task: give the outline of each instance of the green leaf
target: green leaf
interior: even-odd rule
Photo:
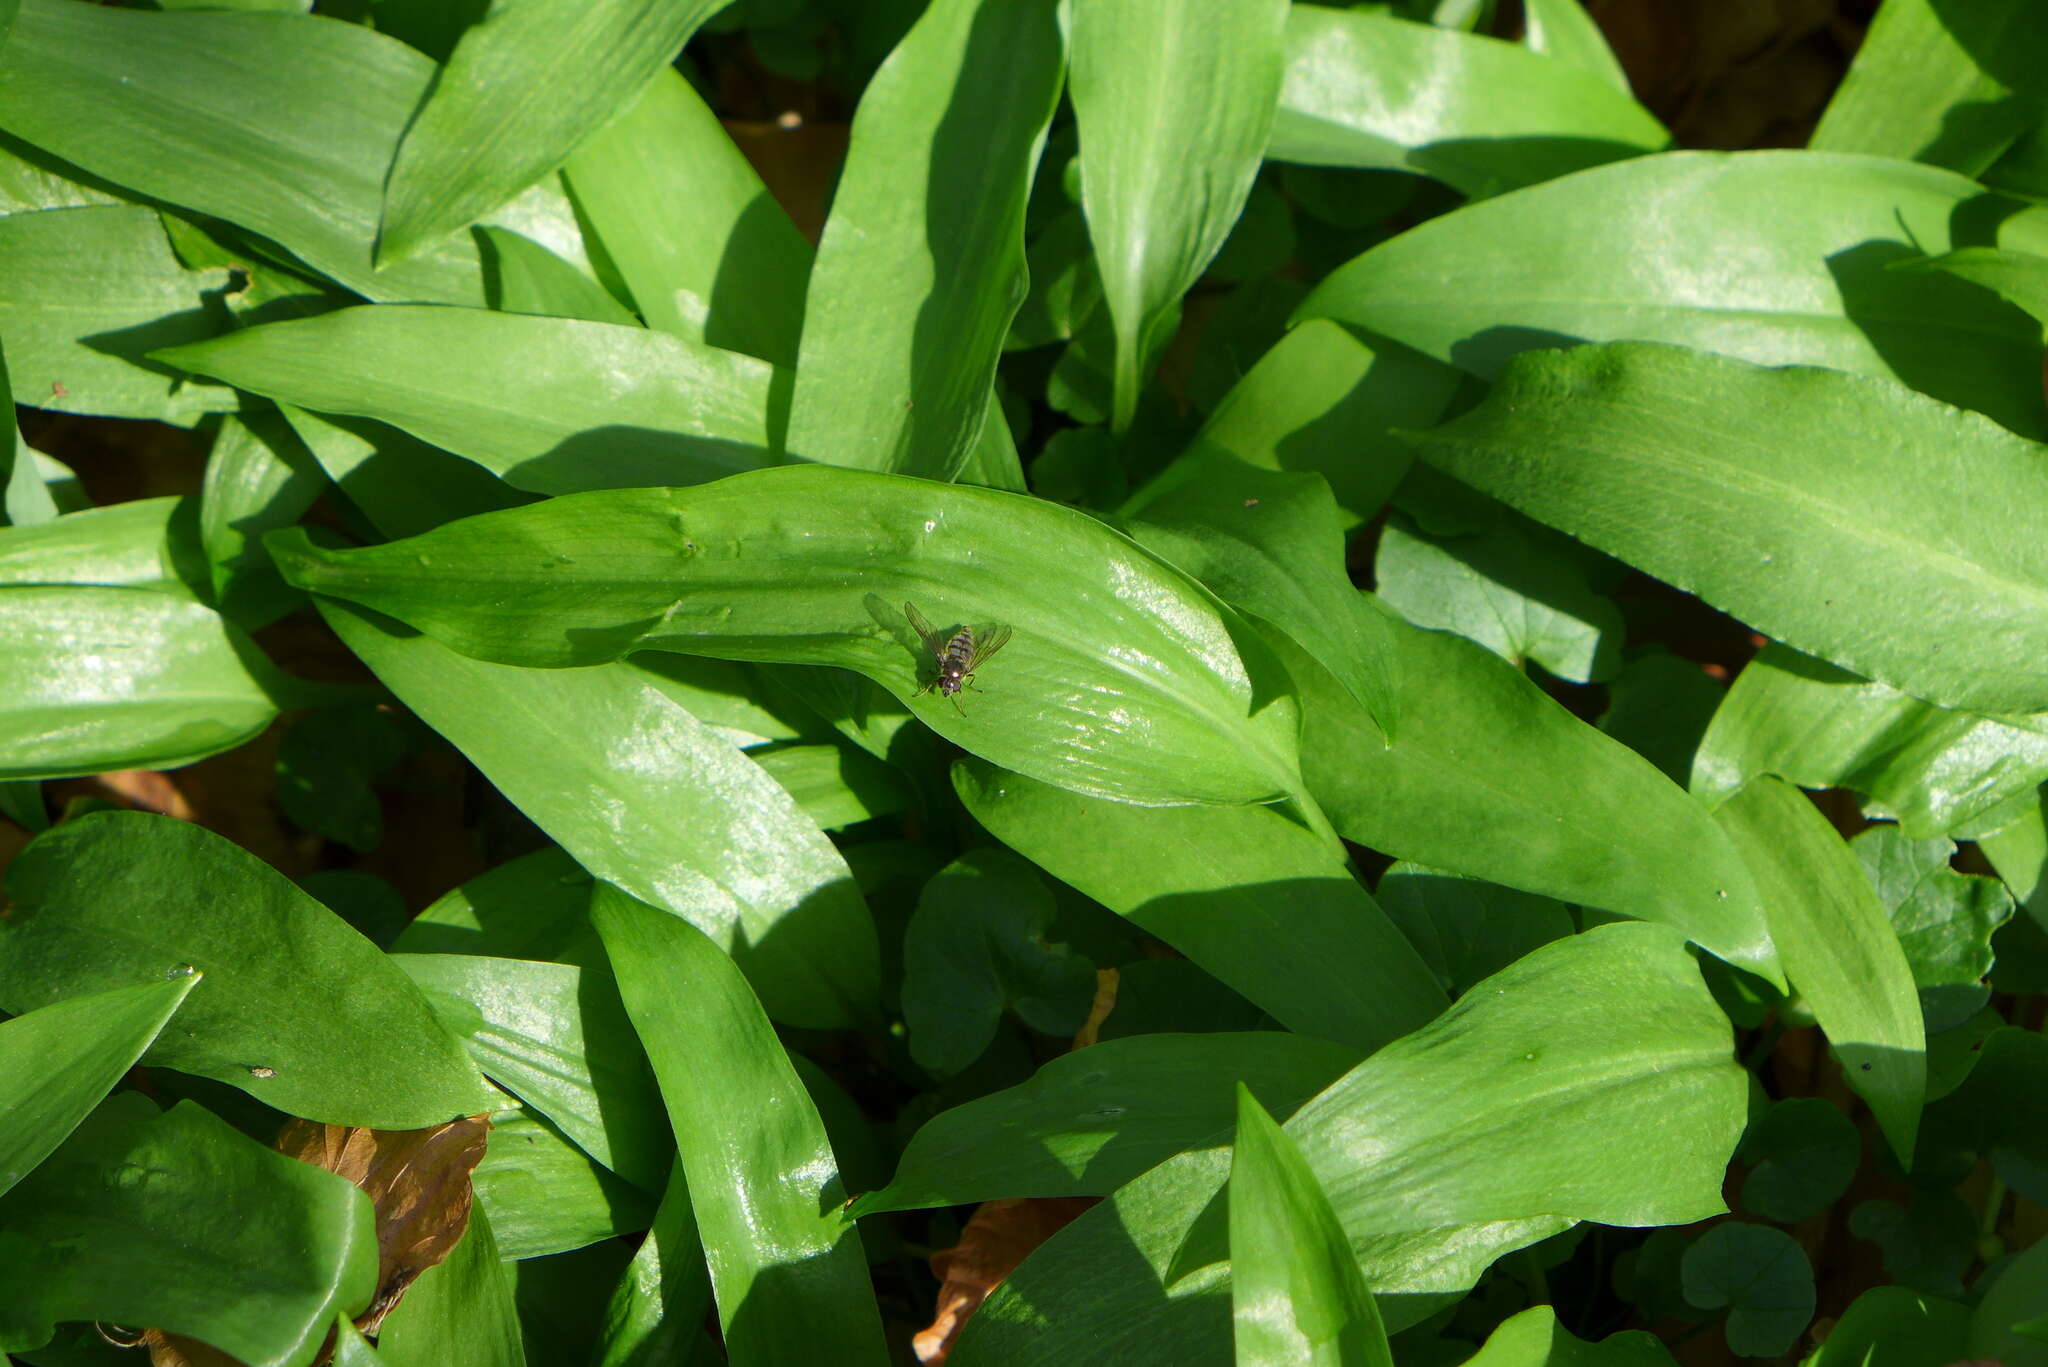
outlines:
[[[506,862],[444,894],[416,917],[394,941],[392,952],[414,954],[455,954],[552,961],[589,932],[587,913],[593,878],[561,850],[551,847]]]
[[[1677,784],[1685,786],[1694,772],[1695,756],[1728,689],[1697,663],[1656,646],[1636,651],[1608,686],[1609,708],[1599,719],[1599,728],[1648,759]]]
[[[8,374],[14,401],[52,411],[161,420],[188,426],[204,413],[234,407],[234,395],[223,386],[189,381],[144,358],[155,349],[211,337],[222,322],[207,306],[209,295],[228,288],[225,270],[187,271],[172,253],[155,210],[122,205],[61,209],[0,217],[0,328],[8,344]]]
[[[793,368],[796,362],[812,251],[707,105],[680,72],[665,72],[650,83],[634,105],[581,145],[563,169],[573,197],[589,228],[619,272],[649,328]]]
[[[613,325],[637,327],[640,321],[598,282],[547,247],[519,233],[500,227],[480,226],[473,229],[485,275],[487,305],[505,313],[575,319]]]
[[[336,1336],[334,1362],[337,1367],[383,1367],[384,1361],[346,1314],[337,1314],[334,1327]]]
[[[1180,0],[1076,0],[1063,16],[1071,46],[1069,89],[1079,135],[1082,201],[1116,338],[1113,428],[1129,428],[1147,374],[1179,323],[1181,298],[1214,258],[1244,207],[1271,131],[1283,64],[1283,31],[1290,7],[1282,0]]]
[[[1276,1114],[1290,1114],[1359,1061],[1359,1050],[1302,1035],[1264,1031],[1194,1035],[1156,1034],[1108,1040],[1052,1058],[1026,1082],[944,1111],[921,1126],[905,1148],[890,1184],[853,1204],[854,1216],[1011,1197],[1106,1195],[1177,1153],[1226,1138],[1233,1122],[1232,1079],[1245,1086]]]
[[[1524,42],[1529,49],[1570,64],[1602,79],[1623,93],[1631,92],[1628,78],[1600,28],[1578,0],[1524,0]]]
[[[2048,209],[2005,210],[1975,184],[1950,172],[1882,159],[1790,151],[1731,154],[1687,152],[1640,158],[1466,207],[1398,235],[1328,275],[1298,313],[1361,326],[1490,380],[1520,351],[1575,341],[1647,340],[1699,347],[1764,364],[1804,363],[1900,381],[1948,402],[1981,410],[2016,431],[2037,435],[2044,431],[2039,390],[2040,324],[1966,282],[1887,269],[1894,262],[1942,253],[1957,244],[1992,245],[1993,233],[1969,225],[1996,222],[1995,244],[2048,254]],[[1742,261],[1741,270],[1701,274],[1698,263],[1710,258]],[[1441,281],[1454,269],[1460,288],[1447,294]]]
[[[1199,444],[1123,507],[1131,535],[1166,559],[1194,575],[1223,599],[1287,632],[1332,673],[1390,736],[1397,733],[1398,719],[1390,678],[1390,629],[1384,618],[1352,611],[1357,593],[1347,573],[1344,529],[1329,487],[1319,475],[1269,472],[1208,449]]]
[[[483,468],[421,441],[391,426],[370,420],[323,416],[282,404],[279,409],[334,486],[388,538],[416,534],[464,516],[534,502],[534,496],[519,493]]]
[[[1988,1003],[1991,988],[1983,983],[1993,966],[1992,934],[2014,914],[2013,899],[1997,879],[1958,873],[1948,864],[1956,849],[1948,839],[1912,840],[1898,826],[1878,826],[1864,831],[1849,843],[1888,913],[1918,988],[1926,1031],[1931,1035],[1957,1027]]]
[[[868,84],[853,121],[852,138],[810,279],[790,420],[788,450],[804,459],[948,479],[962,470],[987,414],[995,365],[1012,318],[1025,295],[1023,220],[1033,172],[1060,89],[1065,54],[1052,5],[1004,0],[935,0]]]
[[[47,1158],[126,1073],[172,1017],[200,976],[196,973],[157,983],[148,983],[57,1001],[0,1024],[0,1197]]]
[[[1701,1309],[1729,1308],[1725,1331],[1729,1348],[1738,1356],[1775,1358],[1789,1351],[1812,1320],[1815,1307],[1813,1271],[1804,1251],[1787,1235],[1776,1228],[1728,1222],[1711,1229],[1686,1251],[1683,1264],[1686,1298]]]
[[[1861,1139],[1853,1123],[1828,1101],[1818,1097],[1795,1097],[1774,1102],[1746,1131],[1738,1157],[1756,1165],[1743,1182],[1741,1203],[1750,1213],[1789,1225],[1821,1211],[1843,1196],[1855,1174],[1861,1159]]]
[[[549,1256],[648,1228],[656,1207],[652,1194],[612,1174],[535,1110],[515,1106],[492,1114],[490,1147],[472,1177],[477,1200],[488,1213],[505,1260]]]
[[[713,1296],[683,1169],[674,1166],[652,1226],[611,1295],[593,1361],[594,1367],[654,1367],[658,1364],[688,1364]]]
[[[1393,746],[1318,664],[1278,643],[1303,695],[1302,763],[1309,788],[1344,837],[1401,859],[1567,901],[1672,925],[1717,956],[1775,980],[1778,971],[1761,905],[1744,864],[1700,806],[1638,756],[1575,718],[1519,670],[1468,640],[1397,623],[1393,676],[1403,728]],[[1355,611],[1388,612],[1369,596],[1360,595]],[[1514,745],[1493,744],[1486,737],[1514,736]]]
[[[1894,1152],[1910,1167],[1925,1085],[1924,1033],[1911,969],[1881,905],[1855,857],[1817,809],[1799,791],[1773,778],[1752,781],[1714,811],[1714,818],[1741,853],[1756,880],[1785,971],[1812,1010],[1844,1070],[1845,1080],[1870,1106]]]
[[[1808,1362],[1809,1367],[1921,1367],[1925,1363],[1961,1361],[1968,1356],[1966,1343],[1971,1318],[1970,1307],[1896,1286],[1872,1286],[1858,1295]]]
[[[1973,176],[1981,174],[2025,131],[2039,123],[2048,95],[2048,36],[2029,0],[1981,0],[1961,7],[1936,0],[1887,0],[1856,52],[1855,60],[1824,112],[1808,144],[1816,150],[1875,154],[1942,166]]]
[[[63,514],[47,522],[0,530],[0,585],[99,586],[155,589],[186,598],[208,596],[196,538],[197,504],[188,497],[163,497],[137,500]]]
[[[41,1346],[61,1319],[154,1326],[197,1338],[254,1367],[295,1367],[310,1361],[336,1314],[361,1311],[376,1290],[378,1259],[372,1208],[362,1192],[342,1178],[268,1149],[189,1101],[160,1114],[139,1094],[125,1093],[100,1108],[46,1162],[0,1201],[0,1281],[9,1291],[0,1307],[0,1349],[15,1351]]]
[[[1940,271],[1988,289],[2043,323],[2048,323],[2048,256],[1983,247],[1964,247],[1918,262],[1902,262],[1897,269]]]
[[[1384,528],[1373,566],[1378,596],[1419,627],[1458,632],[1516,664],[1530,658],[1557,677],[1579,683],[1605,681],[1618,670],[1624,624],[1619,606],[1587,582],[1584,550],[1540,526],[1508,514],[1477,535],[1433,537],[1397,511]]]
[[[1458,995],[1545,943],[1576,933],[1569,909],[1551,899],[1480,881],[1450,875],[1416,864],[1397,862],[1382,876],[1377,895],[1389,917],[1421,955],[1446,990]]]
[[[1242,1367],[1394,1367],[1386,1331],[1348,1239],[1325,1192],[1300,1151],[1240,1081],[1228,1204],[1236,1362]]]
[[[723,953],[689,924],[600,885],[591,908],[628,1009],[662,1086],[710,1268],[726,1345],[734,1360],[765,1364],[814,1363],[820,1343],[831,1342],[835,1362],[880,1364],[889,1361],[858,1232],[840,1213],[844,1197],[824,1129],[754,995]]]
[[[439,1027],[421,994],[372,944],[252,854],[193,824],[141,813],[97,813],[68,821],[37,838],[12,862],[6,882],[14,913],[0,923],[0,1006],[18,1013],[79,994],[200,971],[206,976],[181,1008],[177,1026],[148,1050],[146,1062],[226,1082],[285,1112],[328,1123],[399,1129],[431,1125],[481,1108],[483,1085],[457,1043]]]
[[[299,604],[301,596],[282,583],[260,541],[263,533],[297,522],[325,489],[326,481],[310,453],[279,415],[267,412],[246,412],[225,417],[207,460],[199,507],[200,534],[209,566],[214,601],[228,618],[249,629],[259,628]]]
[[[1772,369],[1671,347],[1620,344],[1521,356],[1477,409],[1421,438],[1419,453],[1441,470],[1701,598],[1774,638],[1939,705],[2005,712],[2048,710],[2048,599],[2048,549],[2032,533],[2048,515],[2041,446],[1892,384],[1813,368]]]
[[[1663,1343],[1647,1332],[1636,1330],[1615,1334],[1597,1342],[1582,1341],[1559,1325],[1554,1309],[1540,1304],[1507,1319],[1494,1330],[1479,1353],[1467,1360],[1466,1367],[1670,1367],[1675,1361]]]
[[[968,759],[954,768],[955,788],[967,808],[992,834],[1058,878],[1158,937],[1294,1030],[1370,1050],[1428,1022],[1448,1003],[1424,964],[1351,874],[1327,840],[1278,808],[1261,806],[1149,808],[1088,798]]]
[[[992,762],[1070,788],[1138,802],[1265,801],[1293,790],[1293,709],[1275,693],[1270,667],[1234,616],[1189,577],[1081,512],[1007,493],[820,466],[789,466],[685,490],[608,490],[465,520],[411,540],[355,551],[321,551],[295,531],[273,535],[271,550],[299,586],[387,612],[467,655],[542,667],[598,663],[637,649],[675,649],[730,658],[844,666],[866,675],[909,704],[935,675],[934,651],[911,628],[902,605],[914,601],[938,630],[990,622],[1015,627],[1017,639],[982,670],[972,705],[928,691],[911,709],[937,733]]]
[[[0,528],[14,524],[12,493],[15,487],[17,464],[26,466],[32,462],[21,457],[26,448],[20,436],[16,419],[11,407],[0,424]],[[5,358],[4,349],[0,349],[0,389],[12,394],[10,373]],[[4,44],[5,33],[0,31],[0,44]],[[11,10],[7,17],[11,23]]]
[[[434,252],[381,271],[370,262],[386,176],[402,134],[435,78],[435,65],[414,48],[365,26],[306,16],[218,13],[156,13],[78,5],[70,0],[23,0],[20,17],[0,58],[0,129],[130,191],[217,218],[271,239],[314,269],[371,299],[481,304],[484,290],[476,249],[465,237],[438,244]]]
[[[1757,774],[1772,773],[1805,788],[1848,788],[1864,795],[1916,840],[1970,828],[2048,778],[2048,735],[2034,716],[2007,720],[1937,707],[1773,642],[1747,663],[1712,718],[1693,763],[1691,787],[1712,801]]]
[[[1373,519],[1410,465],[1409,449],[1391,434],[1393,429],[1421,427],[1437,422],[1459,379],[1458,372],[1406,348],[1379,340],[1367,342],[1336,323],[1314,318],[1297,326],[1265,353],[1219,402],[1181,460],[1199,462],[1203,454],[1220,450],[1261,469],[1315,472],[1328,480],[1347,530]],[[1169,481],[1179,479],[1178,462],[1163,477]]]
[[[1881,1245],[1885,1275],[1892,1280],[1933,1294],[1958,1297],[1964,1294],[1962,1275],[1975,1260],[1978,1235],[1976,1216],[1970,1204],[1954,1191],[1919,1189],[1912,1193],[1910,1210],[1892,1201],[1878,1200],[1860,1203],[1851,1213],[1847,1224],[1852,1235]]]
[[[873,1008],[878,988],[878,952],[871,920],[842,858],[821,831],[759,767],[666,695],[659,677],[625,663],[575,670],[534,670],[481,663],[344,604],[323,601],[323,616],[341,638],[407,706],[464,752],[505,795],[589,871],[698,926],[739,960],[777,1019],[818,1029],[851,1024]]]
[[[768,463],[772,368],[758,361],[641,328],[468,309],[382,305],[240,330],[208,342],[157,353],[164,361],[309,410],[379,419],[481,465],[517,488],[543,493],[698,482]]]
[[[1072,1035],[1086,1021],[1096,985],[1095,966],[1062,944],[1048,943],[1056,904],[1029,864],[1004,849],[971,850],[942,870],[926,885],[904,935],[902,1006],[912,1057],[926,1070],[941,1075],[955,1073],[977,1060],[993,1039],[1005,1009],[1013,1010],[1032,1028],[1051,1035]]]
[[[1268,155],[1278,161],[1403,170],[1431,176],[1476,199],[1590,167],[1662,148],[1671,140],[1661,124],[1610,79],[1512,43],[1373,13],[1296,4],[1288,15],[1286,75]]]
[[[514,959],[433,954],[397,954],[391,958],[422,990],[445,1027],[459,1037],[482,1071],[538,1112],[599,1162],[651,1193],[664,1185],[672,1156],[658,1091],[612,980],[602,969]]]
[[[239,745],[261,733],[292,698],[284,680],[242,632],[200,603],[161,592],[128,588],[22,586],[0,587],[0,675],[9,681],[0,699],[0,778],[47,778],[85,775],[130,768],[173,769]],[[89,671],[78,668],[80,660],[96,661]]]
[[[2039,1367],[2048,1357],[2035,1334],[2028,1332],[2048,1309],[2048,1242],[2040,1242],[2012,1259],[1991,1285],[1970,1320],[1967,1355],[1979,1357],[1989,1354],[2011,1367]]]
[[[321,709],[304,715],[291,723],[278,747],[276,762],[278,808],[297,828],[364,852],[378,848],[383,836],[382,802],[374,787],[413,748],[400,728],[400,718],[378,704],[365,704]]]
[[[466,1234],[444,1261],[422,1271],[381,1326],[377,1351],[384,1367],[442,1367],[459,1362],[468,1367],[525,1367],[526,1359],[515,1307],[510,1267],[502,1262],[488,1217],[480,1206],[472,1205]]]
[[[866,752],[846,744],[764,746],[747,753],[798,805],[822,830],[835,831],[871,819],[904,811],[912,801],[899,772]]]
[[[1463,1291],[1500,1254],[1586,1219],[1619,1224],[1685,1223],[1720,1211],[1719,1188],[1742,1123],[1746,1083],[1728,1052],[1728,1026],[1678,937],[1660,926],[1609,925],[1541,948],[1478,987],[1430,1025],[1378,1052],[1310,1102],[1284,1127],[1327,1192],[1390,1330],[1411,1325],[1442,1303],[1413,1301],[1422,1292]],[[1183,1153],[1124,1187],[1028,1257],[975,1315],[954,1354],[955,1367],[1095,1360],[1198,1367],[1220,1362],[1227,1266],[1225,1231],[1213,1205],[1228,1173],[1226,1150]]]
[[[558,167],[673,60],[693,30],[731,0],[662,3],[658,0],[558,0],[492,7],[464,32],[399,145],[387,185],[376,253],[380,267],[400,259],[474,221]]]

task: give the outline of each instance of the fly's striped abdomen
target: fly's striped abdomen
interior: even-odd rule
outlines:
[[[939,689],[942,695],[951,696],[959,692],[965,676],[971,669],[974,656],[974,640],[971,628],[961,627],[949,638],[941,651],[938,663],[940,672]]]

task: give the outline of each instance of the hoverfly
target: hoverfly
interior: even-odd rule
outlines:
[[[947,635],[937,631],[915,606],[907,602],[903,605],[906,617],[937,665],[937,676],[917,691],[918,697],[935,689],[943,696],[951,699],[964,717],[958,694],[963,687],[972,687],[971,681],[976,671],[1011,639],[1012,628],[1007,625],[988,626],[978,629],[963,624]]]

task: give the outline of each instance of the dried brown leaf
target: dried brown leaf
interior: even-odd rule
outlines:
[[[919,1362],[928,1367],[942,1367],[960,1331],[978,1307],[1027,1255],[1098,1201],[1092,1196],[993,1200],[982,1204],[969,1220],[956,1247],[932,1255],[931,1268],[942,1281],[932,1324],[915,1336],[912,1345]]]

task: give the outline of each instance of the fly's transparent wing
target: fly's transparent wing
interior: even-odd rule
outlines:
[[[1012,637],[1012,627],[1006,624],[974,629],[973,646],[963,673],[971,674],[1007,644]]]
[[[908,621],[921,640],[927,650],[936,656],[942,651],[945,643],[921,612],[911,603],[905,602],[903,606]]]

